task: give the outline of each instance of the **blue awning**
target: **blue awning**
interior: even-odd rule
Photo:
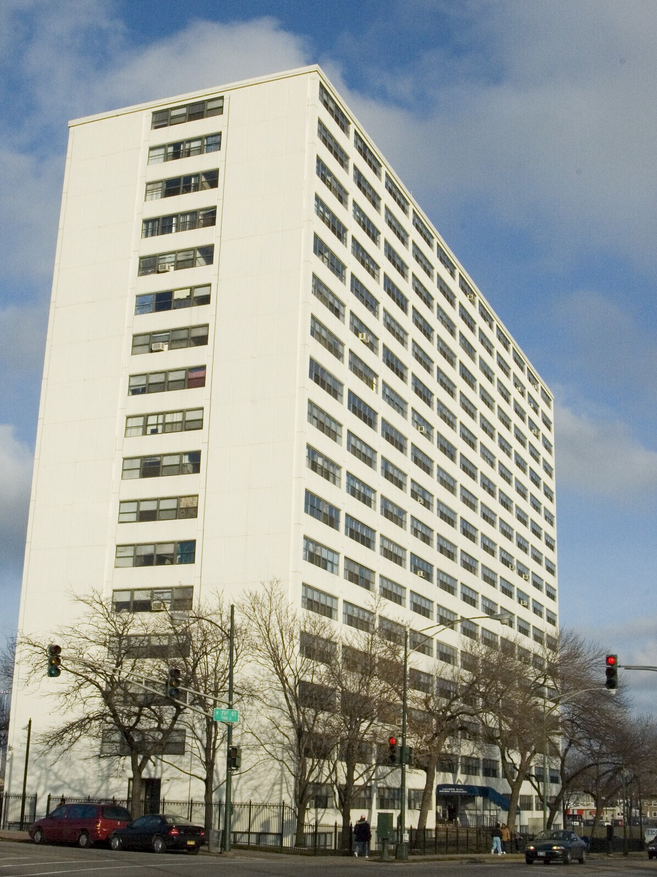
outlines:
[[[507,796],[490,787],[473,785],[457,784],[438,784],[436,787],[436,795],[449,796],[460,796],[481,797],[489,799],[492,803],[503,809],[508,811],[509,807],[509,800]]]

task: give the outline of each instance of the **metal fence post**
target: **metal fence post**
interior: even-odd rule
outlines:
[[[337,819],[334,824],[334,830],[333,847],[334,853],[336,853],[338,848],[338,843],[337,839],[338,835],[338,826]]]
[[[281,852],[284,847],[284,828],[285,808],[285,804],[283,803],[279,806],[281,806],[281,811],[280,846]]]
[[[248,808],[248,821],[247,842],[247,846],[250,847],[251,845],[251,840],[252,818],[252,801],[250,798]]]
[[[51,802],[51,794],[49,793],[47,797],[47,799],[46,816],[50,814]]]

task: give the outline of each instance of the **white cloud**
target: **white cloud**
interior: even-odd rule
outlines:
[[[623,504],[631,504],[639,500],[654,499],[657,488],[657,452],[647,448],[634,439],[627,425],[619,421],[602,420],[584,413],[577,413],[562,405],[557,405],[555,409],[556,442],[558,487],[594,496],[611,498]]]

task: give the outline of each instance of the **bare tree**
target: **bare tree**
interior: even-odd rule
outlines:
[[[183,656],[186,645],[173,637],[159,616],[151,613],[116,612],[111,601],[94,591],[90,596],[75,598],[81,612],[75,623],[53,633],[53,639],[62,646],[62,675],[49,695],[56,701],[61,721],[38,739],[45,750],[69,751],[83,741],[97,740],[100,756],[120,761],[128,757],[132,773],[131,809],[134,818],[142,812],[142,778],[147,765],[160,755],[184,752],[184,739],[178,726],[182,706],[165,697],[164,685],[168,663]],[[30,665],[28,684],[38,682],[45,674],[47,660],[46,649],[42,642],[26,637],[19,641],[19,650]]]
[[[0,788],[2,788],[6,758],[10,713],[11,694],[13,682],[13,673],[15,661],[17,640],[15,636],[7,637],[0,649]]]
[[[193,759],[191,768],[186,762],[169,761],[163,755],[160,759],[182,773],[200,780],[204,788],[204,818],[206,833],[213,828],[213,804],[215,792],[219,784],[216,774],[217,757],[225,739],[225,728],[212,717],[215,706],[226,703],[229,669],[229,641],[230,611],[221,597],[217,596],[212,600],[184,614],[167,612],[165,621],[178,657],[174,663],[182,672],[182,687],[191,691],[183,693],[185,706],[179,719],[179,725],[187,730],[187,742]],[[245,646],[244,629],[235,625],[233,669],[239,670]],[[238,702],[244,703],[246,691],[243,681],[239,689]]]
[[[327,667],[336,659],[338,647],[334,629],[329,619],[315,612],[308,612],[303,615],[291,605],[287,591],[277,579],[247,593],[240,607],[243,619],[250,632],[249,656],[254,670],[254,690],[259,704],[258,719],[251,730],[269,758],[277,762],[291,780],[293,801],[296,814],[296,844],[303,844],[305,813],[316,783],[326,780],[326,764],[334,744],[331,732],[333,717],[336,707],[336,694],[327,681]]]

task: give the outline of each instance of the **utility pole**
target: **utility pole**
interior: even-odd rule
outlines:
[[[408,706],[407,687],[409,652],[409,630],[407,626],[405,630],[402,693],[402,733],[400,757],[401,761],[401,790],[400,813],[400,823],[396,853],[396,859],[405,861],[408,857],[408,852],[405,840],[406,798],[406,788],[407,718]]]
[[[231,852],[232,801],[232,769],[231,754],[233,729],[232,724],[228,722],[226,734],[226,773],[225,796],[225,807],[223,845],[224,852]],[[233,686],[234,664],[234,613],[235,607],[231,603],[230,612],[229,645],[228,690],[228,709],[233,709],[234,690]]]
[[[25,757],[22,790],[21,808],[20,817],[20,830],[23,830],[24,825],[26,802],[26,792],[28,772],[29,759],[31,736],[32,720],[30,717],[27,727],[27,736]]]

